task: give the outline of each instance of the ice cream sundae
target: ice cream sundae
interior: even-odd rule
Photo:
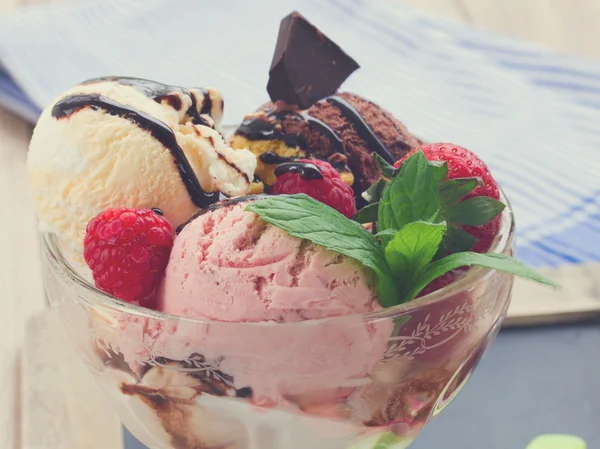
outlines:
[[[422,144],[393,115],[358,95],[338,92],[340,85],[359,65],[297,12],[283,19],[267,90],[273,100],[249,115],[227,143],[221,134],[222,99],[217,90],[171,86],[140,79],[109,77],[84,82],[57,98],[42,114],[30,146],[29,173],[43,232],[46,283],[49,298],[63,318],[84,361],[112,400],[124,425],[151,449],[353,449],[406,448],[429,419],[441,410],[461,388],[497,332],[509,302],[514,274],[552,285],[532,269],[512,258],[513,215],[488,167],[473,152],[453,144]]]

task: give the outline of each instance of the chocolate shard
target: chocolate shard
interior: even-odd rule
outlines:
[[[297,12],[293,12],[281,21],[278,39],[269,74],[267,89],[272,101],[281,101],[306,109],[316,102],[336,92],[341,85],[359,66],[357,62],[346,54],[343,50]]]

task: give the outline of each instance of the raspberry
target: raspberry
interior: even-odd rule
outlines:
[[[465,196],[463,200],[479,196],[487,196],[497,200],[500,199],[499,188],[485,163],[471,151],[456,145],[444,143],[434,143],[417,148],[398,161],[393,167],[399,168],[407,157],[419,150],[423,151],[428,160],[435,161],[445,161],[448,165],[448,179],[478,177],[482,180],[482,184],[478,186],[471,192]],[[476,252],[485,253],[490,249],[492,243],[500,228],[501,216],[497,216],[488,223],[480,226],[460,226],[479,240],[471,250]]]
[[[321,179],[305,176],[297,171],[288,170],[283,172],[279,171],[276,183],[272,187],[271,194],[294,194],[303,193],[335,209],[347,217],[350,218],[356,214],[356,204],[353,191],[341,178],[338,172],[327,162],[315,159],[308,160],[304,159],[297,162],[313,164],[318,167],[321,173]],[[290,162],[289,167],[296,167],[300,164]],[[280,167],[285,167],[287,164],[281,164]]]
[[[84,242],[84,258],[91,270],[97,288],[127,302],[136,303],[149,308],[152,304],[152,295],[166,267],[173,242],[172,227],[166,219],[154,211],[145,209],[116,208],[104,211],[90,221],[87,226]]]

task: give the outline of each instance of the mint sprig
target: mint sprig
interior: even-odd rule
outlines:
[[[449,180],[445,180],[440,187],[440,196],[441,204],[450,208],[455,205],[465,196],[476,188],[482,180],[479,178],[456,178]]]
[[[351,220],[332,208],[304,194],[273,196],[265,199],[256,201],[246,206],[246,210],[253,212],[266,222],[286,231],[292,236],[311,241],[316,244],[356,260],[372,270],[377,275],[379,299],[382,306],[386,307],[396,304],[400,295],[398,282],[392,273],[386,259],[382,248],[372,234],[359,224]]]
[[[447,226],[444,238],[444,244],[441,248],[442,257],[447,253],[445,252],[455,253],[468,251],[476,245],[478,239],[458,226],[453,224]]]
[[[465,200],[460,202],[449,211],[447,217],[450,222],[463,225],[478,226],[486,224],[498,215],[504,210],[505,206],[502,202],[489,197],[480,196]]]
[[[392,177],[395,170],[393,166],[389,164],[386,160],[381,157],[378,153],[374,152],[372,156],[375,160],[379,166],[382,173],[383,178],[388,178],[388,179]]]
[[[378,202],[369,204],[362,208],[353,218],[353,220],[359,223],[364,224],[373,222],[377,221],[378,213],[378,209],[379,203]]]
[[[403,226],[401,230],[397,231],[389,243],[385,248],[385,257],[394,275],[403,280],[402,284],[403,288],[411,288],[419,278],[421,274],[432,261],[442,240],[446,226],[446,223],[429,223],[421,221],[417,221]],[[409,297],[409,292],[403,289],[401,292],[402,296]]]
[[[422,220],[427,220],[431,217],[436,215],[440,209],[439,192],[439,186],[435,178],[433,168],[420,150],[407,159],[400,168],[398,175],[394,177],[384,191],[379,205],[378,218],[378,229],[382,230],[390,228],[400,229],[406,224]]]

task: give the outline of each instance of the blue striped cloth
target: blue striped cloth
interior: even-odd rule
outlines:
[[[386,0],[220,0],[107,0],[100,2],[55,3],[30,8],[0,18],[0,103],[30,120],[61,91],[85,79],[110,74],[145,77],[175,84],[215,86],[223,92],[227,103],[225,122],[237,123],[245,113],[267,100],[265,85],[280,19],[296,8],[347,50],[363,66],[344,84],[344,89],[362,94],[392,111],[416,134],[429,141],[451,141],[480,153],[510,197],[517,215],[519,257],[537,267],[547,267],[600,260],[600,213],[598,197],[600,182],[600,62],[559,53],[464,26],[427,17],[398,2]]]

